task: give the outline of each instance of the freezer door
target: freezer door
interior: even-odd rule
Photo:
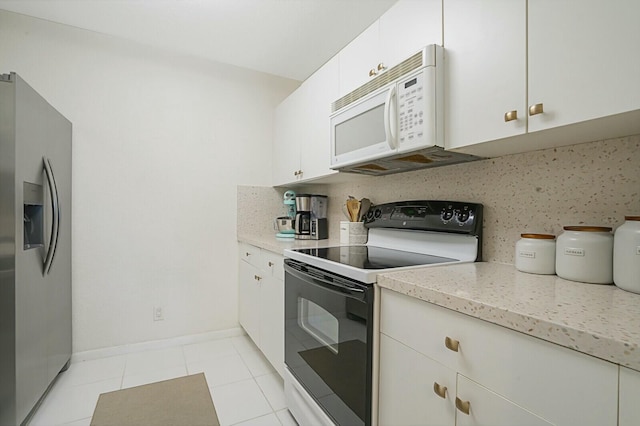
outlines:
[[[16,230],[15,280],[16,386],[18,423],[25,418],[69,359],[71,354],[71,123],[58,112],[41,96],[17,75],[12,74],[15,80],[15,177],[14,183]],[[26,214],[27,209],[37,210],[37,198],[27,199],[28,192],[25,188],[42,188],[42,225],[32,224],[33,219]],[[41,244],[25,244],[26,228],[31,231],[41,225],[43,236]]]

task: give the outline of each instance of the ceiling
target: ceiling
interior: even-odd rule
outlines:
[[[304,80],[378,18],[397,0],[0,0],[0,9],[19,13],[88,30],[120,37],[147,45],[156,46],[186,54],[297,80]]]

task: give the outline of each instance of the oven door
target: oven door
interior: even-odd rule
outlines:
[[[291,259],[285,259],[285,364],[290,372],[324,411],[337,425],[371,425],[372,367],[373,311],[374,287],[358,282]]]

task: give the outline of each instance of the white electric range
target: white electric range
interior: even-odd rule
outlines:
[[[373,372],[377,359],[376,351],[375,284],[380,273],[447,264],[481,261],[483,208],[481,204],[445,201],[420,201],[397,202],[374,206],[367,212],[364,222],[369,231],[367,244],[285,250],[285,394],[289,409],[300,424],[347,425],[376,425],[373,401],[377,389]]]

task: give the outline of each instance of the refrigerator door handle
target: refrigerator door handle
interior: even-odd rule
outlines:
[[[60,215],[58,194],[57,187],[49,158],[43,157],[43,161],[45,173],[48,183],[52,208],[52,226],[49,247],[45,258],[44,265],[43,275],[51,273],[50,272],[53,260],[57,247],[59,232]]]

